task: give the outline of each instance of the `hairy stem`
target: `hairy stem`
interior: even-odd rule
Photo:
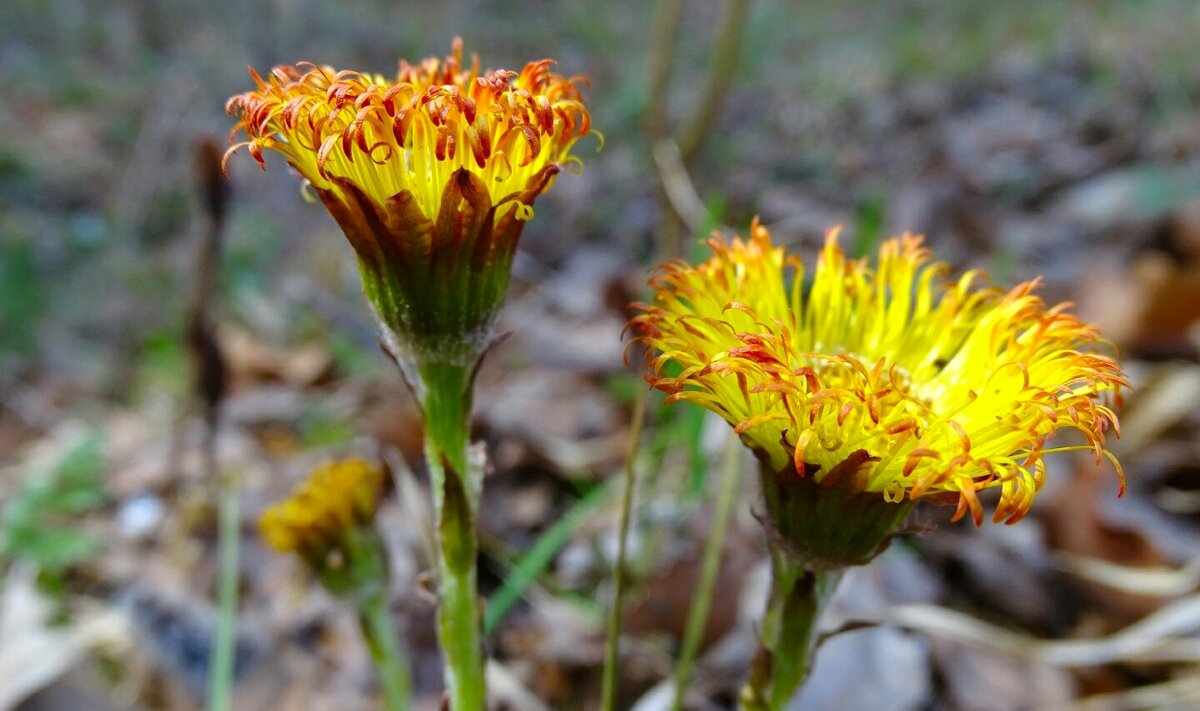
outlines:
[[[788,706],[810,671],[817,646],[819,620],[841,577],[841,570],[815,572],[807,569],[783,552],[772,550],[772,580],[767,609],[762,622],[760,648],[751,670],[750,678],[741,695],[741,705],[747,711],[781,711]]]
[[[438,630],[444,656],[446,691],[452,711],[480,711],[484,708],[485,692],[481,634],[481,617],[477,599],[475,512],[478,504],[480,485],[478,473],[471,471],[467,456],[469,414],[471,403],[471,370],[461,365],[444,363],[418,363],[420,381],[419,394],[425,418],[425,452],[433,489],[437,530],[439,586]]]

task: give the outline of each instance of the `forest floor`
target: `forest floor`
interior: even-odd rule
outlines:
[[[200,708],[214,626],[216,511],[202,452],[207,430],[194,399],[184,322],[204,216],[192,164],[196,144],[228,132],[223,99],[250,86],[244,67],[307,59],[387,68],[398,55],[443,54],[456,33],[491,66],[554,55],[565,74],[587,74],[594,122],[606,139],[581,141],[582,175],[561,175],[527,228],[499,328],[510,336],[489,355],[479,376],[472,433],[490,455],[480,522],[482,594],[488,598],[492,693],[510,709],[597,709],[621,483],[642,379],[623,359],[630,302],[645,298],[649,268],[664,256],[705,257],[709,230],[744,233],[755,214],[804,259],[813,258],[827,228],[844,225],[847,250],[868,255],[885,235],[912,230],[956,268],[984,268],[1001,287],[1042,276],[1041,294],[1101,326],[1134,384],[1113,447],[1129,483],[1121,499],[1112,466],[1085,455],[1055,458],[1030,517],[1015,526],[950,523],[951,509],[920,509],[924,533],[900,539],[872,565],[852,571],[824,624],[831,630],[859,620],[875,622],[827,641],[798,709],[1186,709],[1200,705],[1200,323],[1200,69],[1194,59],[1200,16],[1193,2],[1099,2],[1056,10],[1047,3],[809,3],[798,18],[785,0],[751,3],[741,62],[698,152],[681,167],[655,158],[642,121],[656,104],[672,124],[685,124],[706,82],[708,42],[723,5],[699,2],[680,18],[679,43],[666,93],[647,99],[651,18],[634,4],[566,2],[531,13],[450,3],[416,9],[402,21],[380,3],[353,11],[308,0],[276,4],[115,3],[103,12],[75,3],[16,0],[0,12],[0,335],[0,709]],[[349,249],[321,208],[301,201],[297,179],[277,160],[263,174],[243,154],[231,163],[232,197],[213,312],[231,380],[215,441],[216,470],[242,484],[237,708],[373,709],[374,678],[352,614],[312,582],[298,562],[267,550],[257,535],[256,516],[324,460],[352,452],[387,463],[396,485],[379,513],[391,557],[394,610],[405,629],[423,709],[437,709],[441,675],[430,596],[420,581],[433,564],[419,413],[377,344]],[[652,393],[634,461],[638,477],[621,648],[620,708],[664,709],[731,433],[719,419],[668,405]],[[730,709],[749,663],[767,579],[753,476],[741,487],[688,709]],[[663,200],[660,178],[683,185],[686,199]]]

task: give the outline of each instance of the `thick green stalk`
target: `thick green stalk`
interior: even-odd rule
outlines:
[[[389,711],[408,711],[411,694],[411,685],[408,662],[403,652],[403,647],[397,643],[397,635],[392,622],[387,596],[383,590],[379,590],[360,601],[360,624],[379,678],[385,709]]]
[[[890,502],[879,493],[865,491],[858,476],[873,459],[865,450],[856,450],[816,480],[815,469],[800,474],[789,464],[777,472],[765,458],[760,463],[760,478],[765,511],[762,518],[772,562],[771,591],[761,630],[761,645],[740,700],[744,709],[756,711],[774,711],[784,708],[808,675],[815,651],[819,618],[846,568],[867,563],[883,551],[910,511],[912,501]]]
[[[467,453],[469,416],[471,404],[471,371],[468,367],[444,363],[420,363],[418,392],[425,420],[425,452],[433,489],[437,530],[439,586],[438,630],[444,656],[446,690],[452,711],[480,711],[484,708],[485,694],[481,636],[481,618],[477,597],[475,513],[477,509],[481,481],[477,473],[470,470]]]
[[[800,687],[810,671],[817,646],[819,619],[841,578],[842,570],[815,572],[807,569],[784,552],[775,549],[771,554],[772,578],[767,608],[762,623],[759,653],[753,664],[749,680],[742,692],[741,705],[747,711],[779,711],[785,709]]]

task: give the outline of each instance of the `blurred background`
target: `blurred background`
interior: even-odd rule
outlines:
[[[710,230],[744,231],[755,214],[806,258],[830,226],[843,224],[849,250],[866,255],[889,233],[924,232],[938,257],[963,268],[984,267],[1002,287],[1041,275],[1047,301],[1070,300],[1114,342],[1135,385],[1114,450],[1126,466],[1130,491],[1119,501],[1112,466],[1060,455],[1031,516],[1017,527],[955,525],[941,508],[921,512],[931,532],[900,541],[870,567],[854,570],[830,621],[881,618],[886,624],[831,639],[799,704],[807,709],[1184,709],[1200,707],[1200,559],[1200,111],[1200,5],[1191,0],[971,1],[712,0],[416,3],[9,0],[0,5],[0,572],[0,709],[189,709],[201,707],[211,637],[215,531],[210,468],[243,483],[244,513],[237,708],[373,709],[373,679],[351,615],[309,580],[297,562],[265,551],[253,526],[256,515],[325,458],[355,452],[389,463],[398,488],[380,513],[392,552],[395,613],[404,621],[424,707],[435,709],[440,680],[430,600],[418,580],[429,565],[418,415],[378,347],[348,245],[324,210],[302,200],[298,178],[272,155],[265,173],[243,152],[230,161],[228,196],[214,253],[212,151],[227,144],[226,98],[253,87],[246,70],[305,60],[389,74],[398,60],[445,54],[458,34],[489,69],[553,56],[564,75],[584,74],[596,137],[577,144],[586,170],[559,178],[526,230],[501,328],[512,333],[480,373],[474,429],[493,460],[481,518],[483,592],[489,596],[489,641],[502,681],[491,689],[510,709],[596,709],[615,538],[616,486],[626,455],[638,375],[623,363],[622,328],[654,262],[701,255]],[[660,709],[710,525],[728,427],[650,395],[640,449],[620,692],[621,708]],[[766,578],[749,463],[687,708],[729,709],[749,659]],[[187,324],[202,301],[230,373],[211,467],[205,464],[205,410],[194,394]]]

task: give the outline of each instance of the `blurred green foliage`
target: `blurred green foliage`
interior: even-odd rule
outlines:
[[[357,425],[352,419],[337,416],[324,407],[318,405],[306,409],[300,416],[298,424],[299,441],[302,447],[308,449],[316,449],[341,446],[349,443],[358,434]]]
[[[856,208],[856,216],[857,228],[853,236],[854,240],[849,250],[851,254],[857,257],[862,257],[873,254],[886,237],[887,200],[886,193],[882,190],[874,190],[861,198]]]
[[[531,586],[550,569],[558,554],[574,537],[578,528],[604,503],[614,495],[621,480],[614,476],[604,484],[595,486],[574,502],[541,533],[531,547],[517,556],[501,562],[509,568],[501,585],[488,599],[484,616],[484,634],[491,634]],[[603,615],[593,600],[561,590],[558,597],[571,603],[594,624],[598,624]]]
[[[6,568],[19,561],[36,568],[38,582],[43,592],[60,599],[64,592],[67,572],[70,567],[92,557],[98,551],[99,543],[81,524],[82,518],[105,503],[105,496],[102,485],[104,467],[100,437],[89,434],[68,450],[50,470],[34,473],[0,510],[0,560]]]
[[[349,377],[364,377],[371,376],[379,372],[381,363],[377,348],[368,348],[351,338],[338,331],[330,331],[328,335],[330,352],[337,371]]]
[[[130,400],[136,401],[149,394],[165,394],[177,400],[181,399],[190,391],[189,362],[180,328],[160,327],[145,334],[141,342],[131,381]]]
[[[0,238],[0,332],[4,336],[0,344],[0,367],[10,357],[29,355],[34,348],[37,323],[47,304],[47,293],[44,285],[39,283],[33,241],[12,233]]]

